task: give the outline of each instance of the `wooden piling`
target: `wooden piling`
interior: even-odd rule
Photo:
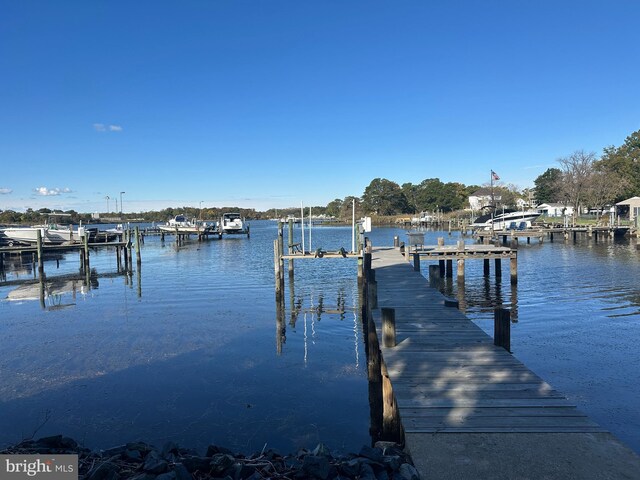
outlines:
[[[136,255],[137,263],[139,265],[141,264],[140,237],[139,226],[136,226],[135,229]]]
[[[502,308],[497,308],[494,312],[494,345],[499,346],[510,352],[510,327],[511,321],[510,310]]]
[[[374,277],[370,279],[367,283],[368,294],[368,298],[371,309],[378,309],[377,282]],[[371,272],[375,272],[373,269]]]
[[[445,276],[445,260],[439,260],[439,276],[440,278],[444,278]]]
[[[446,259],[446,277],[448,278],[452,278],[453,274],[453,261],[452,259],[448,259],[447,261]]]
[[[510,269],[511,283],[513,284],[517,283],[517,257],[515,256],[510,259]]]
[[[457,260],[457,277],[458,281],[460,281],[464,282],[465,274],[465,260],[461,258]]]
[[[501,264],[501,260],[500,258],[496,258],[494,262],[495,268],[495,275],[497,279],[501,278],[502,274]]]
[[[414,271],[420,271],[420,255],[418,252],[414,252],[416,253],[413,253],[413,265]]]
[[[372,265],[372,254],[369,252],[365,252],[363,255],[363,273],[365,277],[366,278],[367,278]]]
[[[437,288],[440,281],[440,267],[437,265],[429,265],[429,283],[431,288]]]
[[[86,231],[82,238],[82,243],[84,247],[84,263],[83,267],[85,272],[89,272],[89,235]]]
[[[382,326],[383,342],[383,346],[388,348],[396,346],[396,337],[395,314],[395,309],[393,308],[381,307]]]
[[[444,306],[447,307],[459,308],[459,300],[455,299],[453,299],[445,298],[444,302]]]
[[[279,248],[279,244],[278,239],[274,239],[274,268],[275,282],[276,300],[280,300],[282,297],[282,285],[280,269],[281,262],[280,261]]]
[[[485,277],[488,277],[490,274],[490,260],[488,259],[484,259],[483,262],[483,273]]]
[[[384,360],[381,360],[381,372],[383,415],[381,440],[393,442],[399,444],[404,444],[404,430],[401,421],[398,407],[393,390],[392,384]]]
[[[293,219],[289,217],[288,222],[288,252],[290,255],[293,254],[294,232],[294,226]],[[289,258],[288,263],[288,273],[291,278],[294,274],[294,260]]]
[[[41,278],[44,272],[43,253],[43,244],[42,233],[41,229],[37,229],[37,247],[38,267],[38,271]]]

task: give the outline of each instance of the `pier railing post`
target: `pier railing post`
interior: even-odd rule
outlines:
[[[497,308],[494,312],[494,345],[502,347],[511,353],[510,344],[510,333],[511,315],[509,309]]]
[[[383,346],[389,348],[396,346],[396,333],[395,312],[395,308],[389,308],[383,307],[381,309],[383,342]]]

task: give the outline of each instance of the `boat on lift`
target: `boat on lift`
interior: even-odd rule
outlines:
[[[249,230],[248,226],[244,220],[239,213],[224,213],[221,218],[219,226],[221,233],[226,234],[249,234]]]
[[[505,210],[502,214],[495,214],[489,213],[476,218],[470,226],[476,230],[524,230],[532,227],[532,223],[541,215],[541,212],[532,210],[524,211]]]

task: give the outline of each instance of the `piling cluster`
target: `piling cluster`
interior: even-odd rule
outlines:
[[[233,453],[229,449],[210,444],[204,456],[193,450],[182,448],[170,441],[160,449],[142,442],[129,443],[105,450],[93,451],[82,447],[73,439],[59,435],[34,440],[28,440],[1,451],[0,454],[78,454],[79,479],[90,480],[117,480],[121,479],[156,480],[222,479],[228,480],[289,479],[306,479],[419,480],[418,474],[407,454],[395,443],[379,442],[373,447],[363,446],[358,454],[336,455],[321,443],[313,450],[303,449],[294,454],[282,455],[270,449],[247,456]]]

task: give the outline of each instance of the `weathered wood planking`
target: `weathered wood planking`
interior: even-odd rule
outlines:
[[[583,414],[559,392],[555,390],[504,349],[493,344],[493,339],[457,309],[444,306],[444,297],[429,285],[428,280],[413,268],[396,249],[374,249],[372,265],[376,272],[378,307],[394,308],[397,346],[381,348],[406,433],[471,433],[475,432],[494,433],[542,433],[603,432],[602,428]],[[382,338],[380,309],[373,310],[378,335]]]

